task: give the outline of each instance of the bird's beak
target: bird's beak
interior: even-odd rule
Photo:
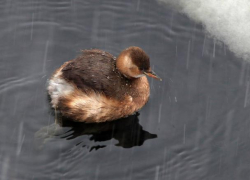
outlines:
[[[159,80],[162,81],[162,80],[155,72],[150,70],[150,71],[145,72],[144,70],[144,74],[148,76]]]

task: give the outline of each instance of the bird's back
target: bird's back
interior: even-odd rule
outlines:
[[[111,97],[118,99],[118,100],[122,98],[123,94],[129,90],[126,87],[130,85],[131,82],[126,79],[116,68],[116,61],[114,56],[107,52],[96,49],[90,50],[84,50],[80,56],[73,60],[65,66],[62,70],[62,74],[63,78],[67,80],[70,83],[74,84],[79,89],[86,93],[93,90],[99,93],[104,93],[106,96]]]

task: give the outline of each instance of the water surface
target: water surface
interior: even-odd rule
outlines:
[[[0,4],[0,33],[1,37],[0,46],[0,108],[1,118],[0,135],[0,180],[24,179],[28,180],[71,179],[99,179],[103,180],[122,179],[188,180],[215,179],[221,180],[246,179],[250,176],[249,135],[249,64],[235,57],[224,44],[207,35],[201,25],[194,22],[184,15],[168,7],[163,6],[153,1],[83,1],[78,0],[64,1],[42,1],[32,0],[16,1],[5,1]],[[117,56],[122,49],[132,45],[139,46],[145,50],[151,58],[151,63],[155,72],[162,78],[162,82],[150,79],[151,96],[147,105],[140,111],[140,115],[131,117],[103,125],[96,125],[64,124],[62,128],[53,131],[55,115],[49,104],[46,90],[47,80],[53,72],[57,68],[64,62],[74,58],[79,54],[81,49],[100,48]]]

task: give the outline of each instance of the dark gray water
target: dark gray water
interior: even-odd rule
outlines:
[[[80,179],[89,180],[133,179],[164,180],[218,180],[244,180],[250,178],[250,157],[249,90],[249,64],[235,57],[223,43],[206,35],[201,25],[196,23],[169,7],[164,7],[153,1],[86,1],[75,0],[67,1],[9,0],[0,2],[0,111],[1,115],[0,138],[0,180],[36,180],[69,179],[76,180]],[[164,80],[161,82],[150,79],[151,91],[151,96],[147,105],[140,111],[140,115],[110,123],[100,125],[66,124],[54,131],[55,127],[54,123],[55,115],[49,104],[46,89],[46,83],[52,72],[64,62],[74,58],[79,54],[81,49],[100,48],[117,56],[122,49],[132,45],[139,46],[145,50],[151,58],[151,63],[155,71]]]

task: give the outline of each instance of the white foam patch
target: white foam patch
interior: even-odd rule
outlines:
[[[241,57],[246,60],[250,61],[250,0],[156,0],[165,4],[174,6],[181,12],[186,14],[190,18],[198,22],[203,24],[205,28],[211,35],[224,42],[229,48],[232,51],[239,57]]]

